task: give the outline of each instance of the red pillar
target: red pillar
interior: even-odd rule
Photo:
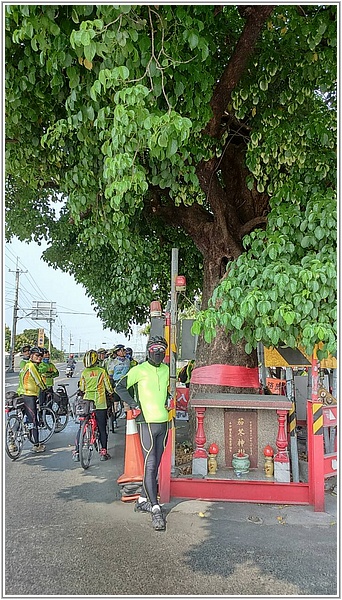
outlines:
[[[207,458],[208,456],[204,446],[206,442],[206,438],[204,430],[204,424],[203,424],[206,408],[204,407],[195,407],[196,414],[197,420],[197,429],[195,437],[196,448],[193,455],[193,458]]]
[[[287,449],[288,441],[286,432],[287,414],[287,410],[277,410],[278,420],[278,429],[276,441],[276,445],[278,451],[274,457],[275,462],[285,462],[283,463],[289,462],[289,458]]]

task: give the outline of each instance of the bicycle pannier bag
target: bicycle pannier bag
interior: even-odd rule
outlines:
[[[15,391],[6,391],[5,396],[5,408],[8,410],[12,410],[21,407],[23,407],[23,397],[18,395]]]
[[[76,403],[75,410],[76,416],[81,417],[82,417],[89,415],[94,409],[95,411],[95,406],[93,402],[91,401],[82,399],[78,399]]]
[[[58,405],[59,409],[58,410],[58,414],[62,415],[66,415],[68,411],[68,397],[63,388],[59,387],[58,386],[56,393],[54,393],[54,400]]]

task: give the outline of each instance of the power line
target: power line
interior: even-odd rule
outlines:
[[[67,311],[69,312],[63,311],[58,311],[60,315],[61,314],[67,314],[84,315],[92,316],[96,317],[97,316],[93,313],[80,312],[74,311]],[[56,306],[58,306],[57,304]]]
[[[16,278],[15,297],[13,311],[13,318],[11,335],[10,356],[9,368],[9,372],[14,372],[14,354],[15,344],[16,332],[16,328],[18,317],[18,307],[19,285],[19,279],[20,275],[23,271],[19,270],[18,265],[18,260],[15,272]]]
[[[29,270],[27,268],[27,282],[31,288],[32,288],[33,292],[22,285],[20,290],[22,298],[30,305],[33,296],[38,294],[38,297],[43,299],[49,302],[49,300],[46,296],[44,292],[40,289],[35,280],[32,276]],[[34,328],[37,328],[37,323],[28,318],[24,315],[19,318],[25,321]],[[55,328],[51,328],[51,337],[53,333],[56,338],[59,338],[59,332],[57,333]],[[62,320],[57,316],[60,327],[64,327]],[[26,269],[19,257],[16,257],[18,264],[22,265]],[[14,255],[10,248],[6,247],[6,251],[10,253],[13,257]],[[82,313],[72,312],[68,314],[79,314],[90,315],[90,313]],[[21,307],[17,307],[20,311],[31,310]],[[9,261],[14,262],[8,255],[7,258]],[[22,291],[26,292],[23,295]],[[12,284],[12,290],[14,287]]]

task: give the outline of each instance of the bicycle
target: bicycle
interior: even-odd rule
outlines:
[[[81,466],[85,470],[89,468],[92,454],[94,449],[100,453],[101,447],[99,432],[96,417],[95,406],[93,402],[79,398],[76,407],[76,414],[79,418],[80,422],[82,422],[79,441],[79,454]]]
[[[109,425],[109,429],[114,433],[115,433],[114,425],[124,412],[124,404],[120,397],[114,391],[114,395],[106,394],[107,402],[107,417]],[[116,384],[111,381],[114,389]],[[116,404],[116,409],[115,407]]]
[[[5,431],[5,450],[10,459],[17,460],[21,455],[24,445],[27,440],[32,444],[34,443],[31,435],[32,423],[28,423],[26,419],[25,407],[23,397],[18,395],[14,392],[6,392],[6,398],[5,411],[7,417]],[[37,421],[38,437],[39,443],[44,443],[48,441],[54,433],[56,422],[54,413],[50,408],[40,405],[37,400]]]
[[[115,411],[114,406],[114,402],[112,401],[109,406],[107,410],[107,414],[109,426],[110,430],[114,433],[114,424],[119,418],[122,414],[124,410],[124,405],[122,400],[120,398],[120,401],[115,401],[116,406],[117,404],[117,408]]]
[[[48,390],[45,397],[44,405],[54,411],[56,419],[55,433],[58,433],[64,430],[69,420],[69,417],[71,413],[71,408],[68,397],[65,384],[59,384],[55,394],[52,390]]]

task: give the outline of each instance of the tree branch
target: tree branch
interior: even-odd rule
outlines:
[[[239,82],[245,70],[248,61],[254,52],[255,46],[261,30],[266,20],[273,10],[273,5],[256,5],[245,7],[244,13],[247,17],[247,21],[239,40],[235,48],[232,56],[223,74],[214,91],[210,104],[213,112],[213,116],[203,131],[212,137],[219,137],[221,120],[229,102],[232,92]]]
[[[190,236],[196,246],[202,254],[206,253],[210,244],[209,240],[214,221],[213,215],[207,211],[204,207],[196,203],[190,206],[179,205],[176,210],[173,202],[170,198],[169,202],[165,195],[165,189],[162,193],[159,189],[153,189],[150,199],[150,205],[146,204],[145,207],[147,213],[150,212],[168,225],[177,228],[182,228],[186,234]],[[161,199],[163,196],[163,202]]]
[[[240,227],[240,235],[241,239],[246,235],[249,233],[259,225],[262,225],[267,223],[267,216],[261,216],[253,219],[252,219]]]

